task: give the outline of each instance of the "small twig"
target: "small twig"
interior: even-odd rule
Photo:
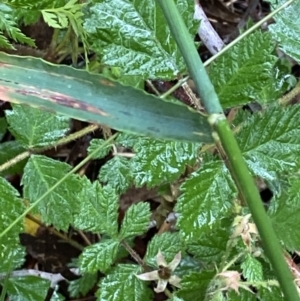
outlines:
[[[146,267],[144,266],[146,266],[144,262],[141,258],[130,246],[127,242],[123,240],[121,243],[123,246],[129,253],[132,257],[138,264],[144,268]]]

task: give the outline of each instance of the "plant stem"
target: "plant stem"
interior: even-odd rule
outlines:
[[[189,70],[190,74],[196,85],[197,91],[201,98],[206,110],[210,115],[208,119],[214,131],[213,136],[216,142],[221,141],[223,148],[227,154],[234,180],[249,208],[262,240],[265,251],[272,265],[285,297],[289,301],[300,301],[298,293],[294,283],[292,275],[284,259],[281,246],[263,206],[259,193],[252,176],[244,160],[236,140],[225,117],[217,95],[200,58],[196,50],[192,39],[173,0],[157,0],[163,11],[169,25],[172,33],[180,49]]]

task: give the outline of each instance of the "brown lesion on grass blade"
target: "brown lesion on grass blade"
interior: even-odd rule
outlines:
[[[98,114],[104,116],[109,116],[111,115],[102,110],[98,108],[91,105],[85,103],[69,96],[61,93],[49,91],[50,90],[38,90],[34,88],[30,87],[25,87],[27,88],[15,90],[15,94],[16,93],[24,95],[30,95],[50,101],[50,102],[59,104],[66,107],[74,108],[79,110],[86,111]]]

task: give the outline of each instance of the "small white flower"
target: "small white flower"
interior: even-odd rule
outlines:
[[[181,252],[177,253],[174,257],[172,261],[168,264],[165,259],[161,251],[159,251],[156,257],[156,261],[158,266],[158,270],[156,270],[146,273],[138,275],[136,275],[136,277],[142,280],[147,281],[152,281],[157,280],[158,282],[157,287],[153,290],[155,290],[155,292],[159,293],[164,291],[168,283],[177,287],[180,287],[180,280],[181,280],[178,276],[174,275],[172,275],[172,272],[176,269],[179,264],[181,260]]]

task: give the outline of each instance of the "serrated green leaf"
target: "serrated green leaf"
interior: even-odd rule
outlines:
[[[12,270],[20,267],[24,263],[25,252],[24,248],[20,245],[19,238],[19,234],[24,228],[21,220],[17,225],[10,230],[6,236],[0,239],[1,250],[0,255],[0,273],[6,273]],[[22,201],[19,197],[19,192],[4,179],[5,178],[0,177],[0,195],[1,213],[0,234],[17,218],[22,214],[24,209],[24,205]]]
[[[81,230],[87,231],[104,233],[109,235],[113,237],[117,235],[118,231],[118,215],[119,197],[115,191],[112,187],[108,186],[101,187],[98,181],[92,183],[85,177],[81,178],[82,189],[77,198],[80,200],[80,208],[78,212],[74,216],[74,226]]]
[[[69,118],[51,113],[27,106],[23,105],[18,105],[12,104],[13,110],[6,110],[6,117],[9,124],[9,128],[12,133],[16,138],[19,141],[25,146],[29,148],[35,148],[50,145],[60,138],[62,138],[69,130]]]
[[[143,234],[147,229],[148,225],[149,226],[151,214],[150,207],[149,203],[145,203],[141,202],[140,203],[131,205],[125,214],[124,220],[123,220],[119,236],[121,240],[122,239],[133,237]]]
[[[193,165],[195,162],[198,155],[199,145],[190,143],[178,142],[175,141],[169,142],[158,140],[154,140],[149,138],[140,139],[134,147],[136,154],[131,160],[131,164],[132,172],[135,183],[138,187],[145,185],[148,187],[153,187],[165,183],[169,183],[175,180],[184,172],[187,165]]]
[[[119,264],[116,268],[105,277],[100,283],[100,287],[97,293],[97,300],[100,301],[104,300],[109,301],[124,301],[124,296],[126,296],[126,300],[131,301],[152,301],[153,295],[152,291],[148,287],[148,283],[144,281],[139,280],[135,275],[141,273],[140,267],[136,265],[124,264]]]
[[[205,300],[206,292],[210,282],[215,275],[215,271],[203,271],[201,272],[193,272],[188,275],[184,276],[181,281],[181,287],[178,291],[177,293],[178,297],[179,297],[187,301],[193,300],[194,301],[201,301]]]
[[[106,146],[100,149],[99,149],[101,145],[102,146],[105,142],[105,140],[103,139],[92,139],[88,148],[88,154],[90,154],[96,150],[97,148],[99,151],[91,157],[94,159],[100,159],[105,157],[109,152],[111,148],[111,146],[110,145],[106,145]]]
[[[148,1],[142,0],[116,0],[93,4],[85,18],[84,28],[89,34],[92,43],[91,47],[100,54],[103,63],[108,65],[121,67],[126,75],[139,75],[145,78],[155,78],[170,79],[186,69],[183,59],[166,23],[164,16],[158,4],[153,0]],[[193,38],[197,30],[197,22],[193,19],[194,5],[191,1],[185,0],[176,0],[179,11],[186,22],[187,27]],[[122,6],[122,10],[118,9]]]
[[[299,250],[300,246],[300,232],[294,230],[299,228],[300,203],[299,179],[292,179],[288,190],[283,192],[280,196],[276,196],[271,200],[270,207],[268,211],[268,214],[272,222],[275,231],[279,240],[283,243],[285,248],[291,251]]]
[[[177,225],[183,235],[188,239],[192,239],[196,237],[200,237],[203,232],[214,224],[215,225],[220,224],[222,219],[230,214],[233,204],[233,200],[236,195],[236,189],[229,172],[224,163],[220,161],[215,162],[211,161],[206,163],[197,171],[192,174],[182,185],[180,189],[182,192],[175,207],[175,211],[180,214]]]
[[[174,257],[179,251],[183,251],[184,249],[184,245],[179,233],[172,233],[166,232],[159,235],[157,235],[153,237],[153,238],[148,245],[146,254],[144,259],[146,263],[152,266],[157,266],[156,257],[159,251],[160,250],[163,254],[165,259],[168,263],[172,261]]]
[[[293,57],[299,64],[300,60],[300,44],[299,40],[300,32],[299,22],[300,8],[300,3],[297,1],[295,1],[283,10],[274,16],[275,24],[271,24],[268,28],[271,33],[276,41],[279,42],[279,48],[289,56]],[[280,0],[278,4],[282,4],[286,1]]]
[[[7,285],[7,291],[9,296],[9,300],[16,301],[44,301],[47,295],[48,290],[50,286],[50,281],[39,277],[31,276],[25,276],[23,277],[15,277],[9,278]]]
[[[0,144],[0,165],[4,164],[5,163],[9,160],[26,151],[26,149],[21,145],[19,141],[14,140],[12,141],[7,141]],[[4,175],[18,174],[22,174],[25,165],[27,161],[27,159],[26,159],[12,165],[7,169],[1,172],[1,175],[6,176]]]
[[[116,139],[116,142],[127,148],[134,148],[134,147],[143,137],[127,133],[120,133]]]
[[[109,184],[111,186],[119,193],[125,192],[131,185],[133,180],[131,171],[130,166],[130,161],[126,158],[120,156],[116,156],[108,161],[101,167],[98,178],[99,178],[100,182]]]
[[[231,233],[230,229],[231,223],[227,227],[223,227],[219,225],[210,229],[205,229],[201,232],[200,236],[192,237],[187,241],[187,248],[189,253],[194,255],[197,258],[201,260],[201,262],[208,264],[221,262],[222,258],[226,251],[227,247],[227,243]]]
[[[81,183],[76,175],[71,175],[56,188],[45,198],[37,205],[37,209],[40,214],[42,219],[45,224],[52,224],[58,229],[67,230],[70,224],[73,224],[73,215],[79,211],[79,202],[77,197],[82,188]],[[24,187],[24,197],[32,203],[36,201],[71,170],[71,166],[67,164],[39,155],[33,155],[28,161],[24,169],[24,174],[21,183]]]
[[[93,288],[96,283],[97,279],[97,273],[92,274],[90,273],[86,273],[81,276],[81,278],[71,281],[70,282],[68,287],[68,291],[70,295],[70,297],[75,298],[83,297],[84,296]]]
[[[263,89],[265,90],[267,85],[278,90],[281,90],[280,78],[276,78],[276,74],[274,71],[274,66],[278,58],[273,54],[275,46],[270,34],[258,31],[245,38],[223,55],[210,67],[209,72],[210,77],[218,95],[223,108],[237,106],[256,101],[264,103],[260,97]],[[269,97],[264,96],[266,100]]]
[[[299,165],[300,150],[299,146],[300,142],[300,126],[299,122],[300,116],[299,104],[285,108],[277,106],[268,108],[265,112],[252,115],[244,124],[241,131],[237,134],[237,140],[247,164],[254,174],[259,176],[271,183],[276,181],[280,173],[295,170]]]
[[[282,292],[280,290],[277,286],[269,286],[268,288],[260,287],[259,290],[259,300],[262,301],[268,300],[269,301],[284,301],[285,299],[283,296]]]
[[[263,279],[263,272],[261,263],[259,261],[249,254],[248,254],[245,259],[241,265],[243,275],[249,282],[254,281],[262,281]]]
[[[100,270],[102,272],[106,272],[109,267],[113,264],[116,258],[120,242],[116,240],[111,239],[101,240],[100,242],[85,248],[79,258],[79,264],[80,270],[84,273],[95,273]]]

